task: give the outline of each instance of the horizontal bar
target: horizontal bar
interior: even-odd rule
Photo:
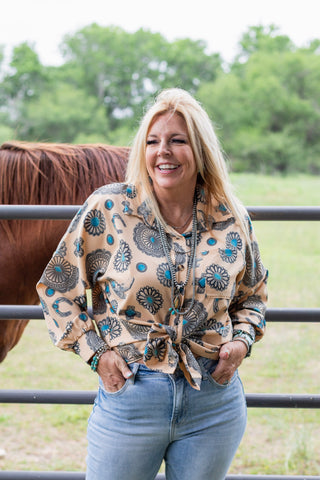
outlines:
[[[320,221],[320,207],[312,206],[258,206],[260,207],[252,206],[248,206],[247,209],[252,220],[261,220],[284,221]]]
[[[67,205],[0,205],[0,219],[15,219],[38,220],[52,219],[57,220],[69,220],[73,218],[81,206]]]
[[[309,323],[320,322],[320,308],[309,309],[299,308],[295,309],[293,308],[289,309],[283,308],[271,308],[266,311],[266,322],[294,322]],[[0,319],[11,320],[22,319],[43,320],[44,318],[41,306],[35,305],[0,305]]]
[[[309,409],[320,408],[320,395],[300,394],[269,394],[264,393],[260,394],[246,394],[247,406],[253,408],[253,407],[264,408],[300,408]]]
[[[70,220],[82,206],[78,205],[0,205],[0,219],[34,219],[39,220],[43,219]],[[320,207],[316,206],[248,206],[247,208],[252,220],[297,221],[320,221]]]
[[[91,405],[93,403],[97,393],[96,391],[48,390],[14,390],[0,390],[0,403],[51,404]],[[247,406],[253,408],[308,408],[320,408],[320,395],[312,394],[284,394],[248,393],[246,396]]]
[[[64,472],[62,471],[58,472],[30,471],[2,471],[0,474],[0,480],[85,480],[85,473],[79,472]],[[302,475],[304,476],[276,475],[240,475],[228,475],[224,478],[227,480],[320,480],[320,476],[310,476]],[[165,480],[165,474],[158,474],[155,480]]]

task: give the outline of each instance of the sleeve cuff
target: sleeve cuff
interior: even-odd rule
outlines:
[[[97,334],[95,330],[89,330],[83,334],[78,340],[79,354],[83,360],[87,363],[91,359],[98,349],[105,346],[106,342]]]

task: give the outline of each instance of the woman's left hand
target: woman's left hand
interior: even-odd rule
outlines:
[[[247,349],[245,344],[241,341],[235,341],[229,342],[223,345],[221,348],[219,356],[219,361],[215,370],[212,374],[213,379],[220,384],[225,384],[230,381],[236,370],[240,365],[245,357],[247,353]]]

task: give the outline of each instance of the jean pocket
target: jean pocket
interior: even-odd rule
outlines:
[[[207,379],[211,384],[217,388],[224,389],[228,388],[228,387],[234,383],[234,382],[238,377],[238,372],[236,371],[229,382],[221,384],[216,381],[212,376],[212,374],[209,374],[207,375]]]
[[[112,392],[107,390],[104,385],[101,378],[99,376],[99,385],[102,392],[108,396],[118,396],[122,394],[127,390],[130,385],[134,385],[135,378],[139,365],[135,363],[128,365],[131,370],[133,374],[130,378],[126,379],[125,382],[119,390]]]

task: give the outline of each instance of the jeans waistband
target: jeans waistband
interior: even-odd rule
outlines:
[[[197,361],[200,367],[202,374],[203,379],[207,378],[207,376],[213,373],[219,360],[215,360],[203,357],[197,357]],[[152,370],[142,363],[138,363],[134,362],[129,365],[135,375],[139,370],[149,371],[150,373],[155,372],[153,373],[158,374],[169,375],[166,373],[162,372],[158,370]],[[172,375],[175,378],[183,377],[184,373],[178,365],[175,371]]]

